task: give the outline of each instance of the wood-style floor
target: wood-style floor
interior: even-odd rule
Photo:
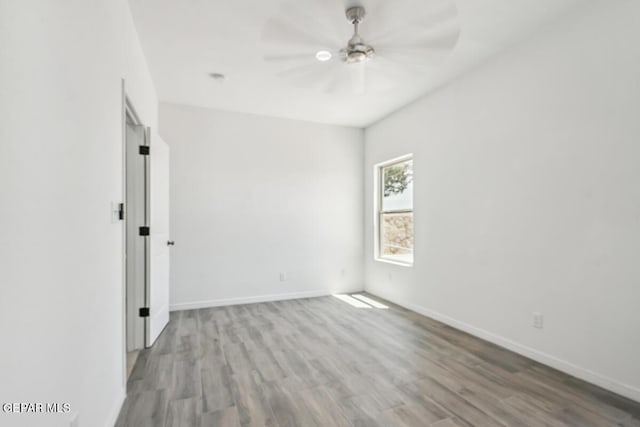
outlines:
[[[137,359],[139,353],[138,349],[133,351],[127,352],[126,359],[127,378],[129,378],[133,370],[133,368]]]
[[[593,386],[417,314],[389,304],[389,309],[354,307],[334,297],[317,298],[174,312],[168,326],[152,349],[141,351],[128,384],[128,395],[116,425],[133,427],[192,426],[427,426],[442,427],[475,426],[640,426],[640,404]]]

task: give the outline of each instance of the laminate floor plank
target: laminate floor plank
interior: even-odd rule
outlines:
[[[430,425],[430,427],[462,427],[462,423],[461,425],[455,418],[448,418],[437,422]]]
[[[271,406],[262,387],[263,380],[258,372],[254,371],[248,373],[236,374],[233,375],[231,385],[233,398],[239,415],[239,421],[242,426],[248,426],[257,427],[261,426],[272,427],[277,427],[277,423]]]
[[[203,409],[204,412],[212,412],[234,406],[234,401],[232,393],[232,374],[231,370],[228,366],[224,365],[223,366],[206,368],[201,370],[202,397]]]
[[[329,426],[342,427],[351,427],[351,425],[334,400],[330,396],[324,387],[315,387],[302,390],[299,395],[305,403],[315,422],[319,425],[329,427]]]
[[[200,427],[202,409],[201,404],[201,400],[197,398],[188,398],[186,399],[174,400],[169,402],[167,412],[166,427]]]
[[[170,399],[175,400],[202,396],[202,384],[200,362],[199,360],[175,360],[173,366],[173,383],[170,389]]]
[[[140,427],[156,427],[165,425],[168,400],[166,390],[158,390],[156,391],[148,391],[129,395],[115,427],[135,426]]]
[[[447,411],[458,417],[469,426],[507,426],[507,423],[491,416],[459,394],[447,388],[436,381],[429,379],[422,379],[412,384],[423,394],[442,407],[446,408]]]
[[[290,390],[285,384],[287,380],[280,382],[263,383],[263,389],[274,414],[276,419],[277,424],[281,427],[298,427],[296,426],[322,427],[322,424],[318,424],[314,419],[311,412],[297,392]]]
[[[354,427],[380,427],[388,425],[373,399],[369,396],[364,394],[339,399],[336,403],[337,403],[344,415]]]
[[[621,423],[620,424],[621,427],[640,427],[640,419],[634,417],[628,420]]]
[[[573,402],[576,406],[583,407],[588,411],[591,410],[613,422],[619,422],[631,418],[631,414],[608,403],[603,399],[598,399],[577,387],[573,387],[567,384],[562,381],[558,381],[552,378],[545,378],[531,371],[518,373],[519,377],[527,378],[528,382],[539,384],[540,386],[562,394],[566,400]]]
[[[532,404],[520,396],[513,396],[503,400],[506,410],[516,414],[520,417],[524,417],[528,420],[528,424],[532,426],[542,425],[549,427],[565,427],[568,425],[556,418],[552,414],[547,412],[538,406]]]
[[[391,408],[383,412],[390,425],[393,425],[411,427],[421,425],[429,425],[434,424],[439,421],[443,420],[442,415],[438,413],[430,412],[425,406],[418,403],[410,403]]]
[[[372,296],[389,308],[357,308],[329,295],[325,297],[171,312],[169,323],[152,348],[141,351],[127,383],[128,394],[117,421],[116,427],[207,427],[211,426],[270,427],[358,426],[458,427],[481,426],[572,427],[605,426],[640,427],[640,404],[565,374],[438,322]]]
[[[231,407],[223,409],[213,412],[209,412],[202,414],[200,425],[202,427],[242,427],[239,420],[239,416],[236,407]]]

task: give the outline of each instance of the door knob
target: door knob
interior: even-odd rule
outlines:
[[[169,246],[173,246],[175,245],[175,241],[167,241],[167,245]]]

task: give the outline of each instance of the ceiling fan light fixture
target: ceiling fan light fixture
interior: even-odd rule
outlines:
[[[318,61],[323,62],[329,61],[332,57],[332,53],[326,50],[321,50],[317,52],[315,56]]]
[[[354,63],[358,63],[366,61],[367,58],[365,53],[357,51],[349,53],[346,60],[348,64]]]
[[[368,61],[372,59],[375,53],[375,51],[372,47],[364,45],[359,45],[355,46],[349,46],[345,51],[345,60],[348,64],[364,62]]]

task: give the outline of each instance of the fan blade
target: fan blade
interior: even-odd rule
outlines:
[[[456,44],[459,37],[459,31],[453,30],[449,33],[429,36],[410,42],[394,44],[392,43],[385,43],[376,45],[376,57],[381,56],[406,65],[422,67],[437,64],[441,62],[449,55]]]
[[[460,35],[460,32],[458,28],[447,28],[447,31],[435,31],[423,32],[423,34],[408,37],[400,38],[396,40],[389,40],[385,42],[379,42],[375,44],[376,49],[387,49],[389,50],[397,48],[415,48],[445,51],[449,51],[456,45]]]
[[[403,13],[402,17],[395,16],[398,10],[402,11],[404,9],[399,5],[393,10],[387,10],[385,15],[378,16],[375,25],[368,34],[363,31],[369,44],[377,44],[395,42],[400,42],[414,39],[424,33],[425,30],[431,33],[442,31],[448,32],[447,28],[460,28],[457,21],[458,13],[457,9],[453,3],[446,1],[437,8],[433,8],[421,17],[407,19]],[[390,28],[386,23],[393,24]]]
[[[340,61],[334,61],[323,63],[316,62],[314,63],[290,68],[277,74],[277,76],[286,80],[292,85],[298,87],[327,93],[342,92],[349,92],[350,88],[349,79],[345,64]]]
[[[342,67],[343,63],[333,62],[329,62],[321,63],[314,60],[313,62],[307,64],[295,66],[285,69],[277,73],[275,76],[286,79],[294,83],[302,81],[307,78],[311,79],[312,78],[324,79],[324,77],[331,73],[332,69],[337,66]],[[303,83],[307,86],[310,82],[308,81]]]
[[[367,93],[373,91],[377,92],[387,90],[396,86],[401,82],[406,74],[394,73],[394,68],[385,67],[383,62],[370,61],[365,64],[366,70],[366,83],[365,88]]]
[[[430,68],[437,64],[441,63],[450,53],[449,51],[424,49],[407,47],[397,47],[395,48],[381,49],[376,52],[376,56],[373,61],[376,61],[383,58],[404,66],[421,68],[428,67]]]
[[[276,16],[285,22],[298,22],[308,33],[315,34],[322,34],[324,38],[329,38],[334,43],[342,44],[344,37],[342,37],[342,31],[346,31],[348,36],[350,28],[345,26],[344,13],[344,9],[340,4],[343,0],[289,0],[282,3]]]
[[[352,86],[353,94],[360,94],[364,93],[365,89],[365,61],[355,63],[346,65],[349,69]]]
[[[283,62],[304,61],[311,61],[311,60],[315,61],[315,54],[303,53],[298,54],[268,54],[263,56],[263,59],[268,62]]]
[[[285,10],[281,10],[281,15],[286,15],[288,19],[304,22],[305,28],[309,28],[315,33],[322,34],[330,38],[337,45],[341,45],[351,36],[352,28],[346,24],[344,13],[346,9],[342,4],[344,0],[291,0],[284,5]]]
[[[386,67],[394,68],[405,71],[405,75],[409,75],[435,69],[435,65],[443,59],[446,53],[440,52],[419,51],[408,49],[394,49],[390,50],[384,50],[379,53],[376,53],[376,57],[371,62],[381,66],[384,61]]]
[[[288,68],[281,71],[276,74],[277,77],[288,79],[297,77],[301,75],[307,75],[317,73],[322,70],[322,66],[316,62],[312,62],[304,65],[300,65]]]
[[[301,46],[310,47],[310,50],[316,50],[333,46],[340,46],[332,38],[324,35],[324,33],[311,31],[307,27],[303,25],[304,21],[287,20],[279,17],[276,17],[269,20],[265,26],[262,35],[262,40],[268,43],[276,45],[281,44],[288,46]]]
[[[377,74],[386,76],[390,80],[392,80],[398,83],[410,76],[415,74],[418,67],[410,66],[403,62],[395,60],[391,57],[377,55],[374,59],[367,64],[367,68],[368,74]]]
[[[297,53],[267,54],[262,57],[266,62],[279,63],[296,63],[303,64],[301,63],[316,64],[321,65],[327,62],[332,62],[336,60],[341,57],[340,51],[328,51],[332,56],[327,60],[319,61],[316,57],[316,52],[312,53]]]
[[[337,65],[330,68],[325,75],[325,83],[320,88],[321,91],[327,94],[345,93],[349,95],[352,91],[352,85],[349,76],[349,72],[345,63],[340,61]]]
[[[346,86],[349,88],[345,89],[345,80],[343,76],[336,75],[329,79],[327,83],[321,89],[322,92],[326,94],[331,94],[348,93],[350,90],[350,85],[347,80]]]

